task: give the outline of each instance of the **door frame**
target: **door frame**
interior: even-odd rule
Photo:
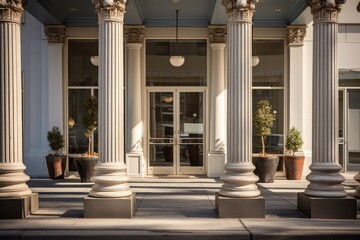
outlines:
[[[160,86],[158,87],[146,87],[146,105],[145,103],[146,110],[144,141],[146,148],[145,156],[146,171],[148,175],[202,175],[206,174],[207,158],[207,119],[207,87],[201,86],[188,86],[184,87],[180,86]],[[180,152],[180,147],[175,147],[174,156],[174,162],[172,167],[150,167],[150,145],[149,141],[150,133],[150,102],[150,92],[172,92],[174,95],[174,99],[176,99],[174,102],[174,122],[175,126],[180,126],[179,119],[179,113],[180,104],[178,100],[181,92],[203,92],[203,126],[204,130],[203,137],[203,166],[199,167],[180,167],[180,160],[178,160]],[[176,130],[174,128],[174,133]]]

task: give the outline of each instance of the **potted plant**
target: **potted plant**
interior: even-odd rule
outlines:
[[[75,157],[75,164],[81,180],[81,182],[91,182],[91,178],[95,172],[95,166],[98,161],[98,155],[92,150],[92,146],[93,134],[97,128],[98,118],[98,105],[97,100],[94,96],[90,96],[85,103],[84,107],[84,111],[83,122],[85,129],[84,135],[88,140],[88,151],[85,153]]]
[[[261,100],[257,102],[257,107],[256,111],[254,115],[254,123],[256,131],[256,135],[260,137],[261,141],[261,153],[258,155],[253,157],[253,162],[256,168],[254,172],[259,178],[259,182],[265,182],[267,183],[274,182],[274,178],[279,161],[279,157],[271,154],[267,154],[265,150],[265,140],[271,133],[271,129],[273,125],[275,120],[275,116],[272,112],[272,106],[270,105],[268,100]]]
[[[303,141],[302,137],[301,132],[294,127],[292,127],[286,137],[285,146],[289,154],[284,155],[284,164],[285,166],[286,178],[290,180],[297,180],[301,179],[304,162],[305,157],[301,154],[302,155],[295,155],[302,146],[304,142]]]
[[[49,176],[49,178],[54,179],[63,179],[66,165],[66,155],[62,155],[60,151],[63,149],[64,145],[64,140],[63,136],[60,131],[59,128],[54,126],[47,134],[47,139],[49,144],[49,148],[54,152],[46,156],[46,160]]]

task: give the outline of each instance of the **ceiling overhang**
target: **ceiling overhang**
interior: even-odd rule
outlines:
[[[220,0],[128,0],[125,17],[125,25],[143,25],[147,27],[161,27],[174,26],[175,20],[175,10],[179,10],[179,26],[186,27],[206,27],[209,25],[226,25],[226,20],[225,9]],[[62,24],[69,27],[92,27],[97,26],[97,16],[91,0],[33,0],[27,2],[25,9],[32,15],[42,23],[50,25]],[[256,27],[285,27],[292,24],[304,25],[312,21],[308,17],[304,17],[304,13],[308,8],[304,0],[261,0],[257,3],[253,21]]]

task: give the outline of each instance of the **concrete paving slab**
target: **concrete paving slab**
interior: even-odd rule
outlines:
[[[87,196],[93,183],[80,183],[79,179],[52,180],[46,179],[36,179],[29,182],[30,187],[39,193],[40,208],[35,214],[24,220],[0,220],[0,239],[10,239],[15,235],[19,239],[71,239],[137,239],[182,239],[186,237],[194,239],[300,239],[360,239],[360,216],[358,210],[358,220],[315,220],[304,218],[303,214],[296,210],[296,192],[303,192],[309,182],[305,180],[288,181],[278,176],[273,184],[259,184],[259,188],[266,200],[266,219],[218,219],[214,209],[215,201],[215,195],[223,183],[217,179],[196,177],[180,178],[131,178],[129,184],[137,196],[136,200],[137,208],[134,219],[83,219],[83,198]],[[356,187],[350,179],[346,184],[346,190],[351,193]],[[7,234],[10,238],[1,238],[1,233]]]

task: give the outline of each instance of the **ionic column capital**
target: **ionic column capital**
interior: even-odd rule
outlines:
[[[8,21],[15,22],[20,24],[21,20],[21,17],[24,11],[23,6],[25,3],[25,1],[17,0],[3,0],[1,1],[0,2],[0,21]]]
[[[48,43],[58,43],[65,44],[65,38],[66,36],[65,31],[66,27],[63,25],[45,25],[44,27],[44,31],[46,35],[48,38]]]
[[[311,12],[313,15],[314,24],[324,22],[338,22],[338,13],[339,13],[341,9],[341,5],[345,3],[347,1],[345,0],[307,0],[307,2],[311,9]]]
[[[222,4],[225,6],[226,10],[227,17],[229,22],[234,21],[245,21],[251,23],[252,23],[252,20],[255,8],[255,3],[259,0],[222,0]]]
[[[291,46],[292,45],[303,45],[304,43],[304,38],[306,35],[306,26],[288,26],[287,29],[287,44]]]
[[[92,0],[92,1],[95,6],[95,10],[98,15],[98,17],[99,21],[110,20],[115,21],[119,21],[123,22],[125,13],[125,7],[127,3],[127,0]]]
[[[136,27],[126,28],[124,29],[124,33],[128,43],[143,43],[144,35],[144,26],[138,26],[140,27]]]
[[[216,43],[226,43],[226,40],[227,30],[226,26],[210,26],[208,30],[209,38],[211,44]]]

